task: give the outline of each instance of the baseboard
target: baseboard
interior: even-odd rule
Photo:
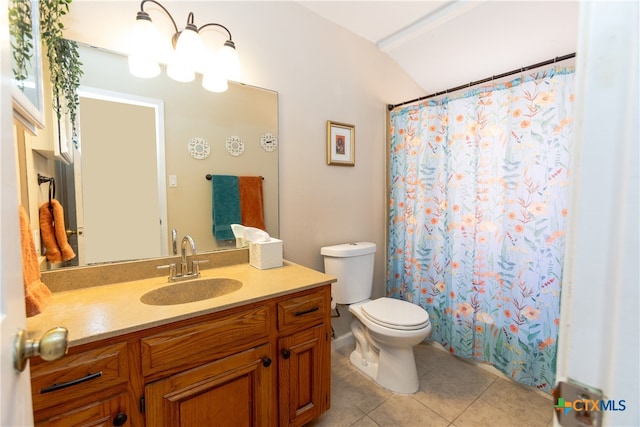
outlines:
[[[335,350],[348,346],[355,346],[355,339],[350,331],[339,336],[332,339],[332,349]]]

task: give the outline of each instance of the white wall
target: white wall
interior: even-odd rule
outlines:
[[[319,17],[294,2],[161,2],[171,11],[179,26],[183,26],[189,11],[194,11],[196,24],[218,21],[229,28],[237,47],[243,68],[244,82],[279,91],[280,235],[284,242],[284,254],[287,259],[323,271],[323,264],[319,251],[321,246],[359,240],[373,241],[378,245],[374,288],[377,295],[384,293],[385,255],[385,111],[387,103],[398,103],[424,94],[414,81],[387,56],[376,49],[374,45]],[[66,37],[121,52],[127,52],[129,31],[140,5],[139,1],[112,1],[74,0],[66,24]],[[326,166],[326,120],[355,124],[356,167]],[[152,18],[160,24],[160,15],[152,12]]]

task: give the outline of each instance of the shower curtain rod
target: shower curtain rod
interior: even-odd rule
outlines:
[[[517,69],[498,75],[491,76],[484,79],[472,82],[435,93],[417,98],[397,104],[388,104],[388,110],[391,111],[397,107],[413,103],[456,91],[462,89],[471,87],[480,84],[495,80],[512,75],[522,73],[522,72],[570,59],[575,57],[576,53],[574,52],[566,55],[557,57],[541,62]]]

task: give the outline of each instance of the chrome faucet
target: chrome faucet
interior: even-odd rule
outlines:
[[[194,239],[191,236],[187,235],[183,237],[181,244],[181,256],[180,269],[178,270],[175,263],[158,266],[159,269],[168,268],[169,270],[169,275],[168,280],[172,282],[190,279],[200,277],[200,273],[199,264],[208,262],[208,260],[191,260],[191,269],[189,270],[187,255],[187,248],[189,245],[192,256],[196,255],[196,247]]]
[[[191,251],[191,256],[196,255],[196,248],[195,243],[192,237],[188,235],[183,237],[181,244],[181,276],[186,276],[194,273],[194,264],[192,261],[192,269],[191,273],[188,273],[188,269],[186,251],[187,244],[189,244]],[[197,267],[197,262],[195,264]]]
[[[177,231],[174,227],[171,232],[172,234],[172,245],[173,255],[177,255]]]

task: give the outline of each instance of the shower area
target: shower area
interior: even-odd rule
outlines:
[[[490,364],[518,382],[550,392],[555,381],[560,301],[568,210],[570,205],[571,152],[574,106],[574,70],[570,62],[573,54],[549,61],[550,65],[527,67],[464,89],[459,88],[389,108],[389,177],[387,295],[419,304],[428,311],[433,327],[432,339],[456,356]]]

